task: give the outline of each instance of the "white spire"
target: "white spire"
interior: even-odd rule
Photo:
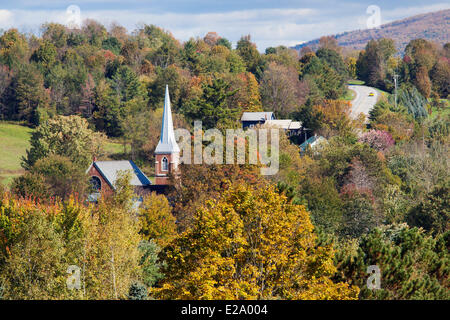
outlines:
[[[162,122],[161,133],[159,142],[155,150],[155,154],[166,154],[179,153],[180,151],[179,146],[177,145],[173,128],[173,123],[172,119],[171,106],[168,85],[166,85],[165,98],[163,115]]]

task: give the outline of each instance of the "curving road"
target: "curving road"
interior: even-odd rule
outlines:
[[[356,94],[355,98],[351,102],[352,106],[351,117],[356,118],[360,113],[364,113],[368,118],[369,111],[373,108],[377,101],[379,96],[379,92],[374,88],[362,85],[348,85],[349,89],[354,91]],[[370,92],[374,94],[373,96],[369,96]]]

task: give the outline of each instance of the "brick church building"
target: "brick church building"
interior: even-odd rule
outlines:
[[[165,98],[160,139],[155,151],[155,181],[153,184],[149,179],[132,160],[108,161],[98,161],[94,158],[86,173],[90,176],[90,181],[94,191],[89,197],[89,201],[97,201],[100,196],[108,196],[113,194],[115,189],[115,184],[119,171],[129,170],[132,174],[130,184],[134,187],[136,195],[142,196],[152,191],[155,191],[160,193],[164,191],[169,183],[169,175],[178,170],[179,158],[180,150],[175,138],[168,86],[166,84]]]

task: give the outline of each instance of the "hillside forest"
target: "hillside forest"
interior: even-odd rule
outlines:
[[[0,299],[449,299],[449,134],[450,44],[441,45],[422,39],[411,40],[401,55],[392,39],[369,40],[362,51],[342,49],[333,37],[322,37],[316,50],[306,47],[298,51],[283,46],[271,47],[260,53],[248,34],[234,44],[213,31],[182,43],[156,25],[142,25],[130,32],[118,24],[107,26],[88,19],[80,30],[53,23],[43,24],[39,36],[10,29],[0,33],[0,122],[27,126],[32,131],[28,149],[20,161],[24,171],[7,185],[0,184]],[[193,120],[202,120],[204,129],[241,128],[240,116],[246,111],[273,111],[278,119],[299,120],[307,130],[300,138],[280,134],[280,169],[275,176],[260,176],[259,165],[180,165],[180,183],[175,179],[167,194],[148,194],[139,208],[132,206],[135,199],[126,171],[117,179],[116,194],[93,205],[85,201],[90,188],[86,171],[93,159],[132,159],[150,177],[154,172],[154,150],[159,138],[166,83],[170,89],[175,128],[193,129]],[[352,116],[348,83],[365,83],[381,93],[368,118]],[[375,290],[367,288],[367,267],[375,264],[381,271],[381,289]],[[67,267],[77,265],[81,273],[81,285],[76,291],[67,288]],[[300,153],[299,144],[313,135],[323,136],[326,142]],[[111,155],[104,150],[108,140],[120,144],[119,152]],[[398,74],[398,88],[395,96],[394,76]]]

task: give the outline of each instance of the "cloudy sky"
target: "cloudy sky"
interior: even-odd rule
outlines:
[[[286,45],[290,46],[325,35],[366,28],[368,19],[374,19],[375,15],[366,12],[370,4],[380,7],[380,22],[385,23],[417,14],[450,8],[450,2],[443,0],[430,0],[424,1],[410,0],[390,1],[343,0],[339,1],[325,0],[279,0],[273,1],[251,0],[83,0],[0,0],[0,29],[15,27],[22,31],[39,33],[39,27],[43,22],[51,21],[65,24],[89,18],[97,20],[107,25],[115,21],[131,31],[138,25],[144,23],[157,25],[171,31],[177,39],[184,41],[192,37],[203,37],[208,31],[215,31],[235,44],[242,34],[250,34],[261,52],[268,46]],[[80,11],[78,17],[77,7]]]

